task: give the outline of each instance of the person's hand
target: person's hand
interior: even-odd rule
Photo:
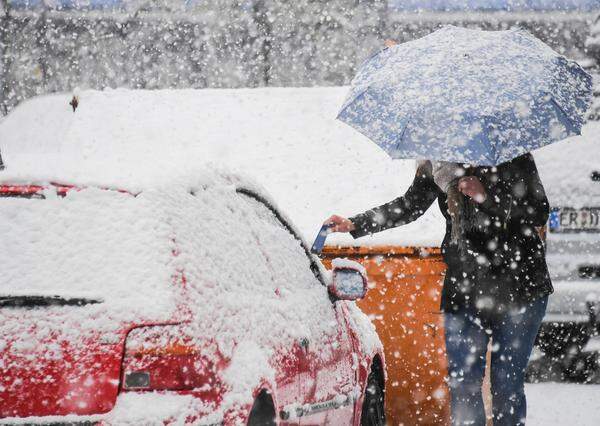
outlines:
[[[487,199],[487,194],[481,182],[477,177],[473,176],[467,176],[460,179],[458,183],[458,188],[460,192],[469,197],[478,203],[482,203]]]
[[[384,42],[384,46],[387,48],[394,46],[398,44],[398,42],[392,39],[386,39]]]
[[[330,232],[350,232],[355,229],[355,225],[348,219],[338,215],[333,215],[325,221],[323,225],[330,225],[331,227],[329,228]]]

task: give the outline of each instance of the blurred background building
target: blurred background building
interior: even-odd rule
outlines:
[[[384,39],[392,38],[402,42],[423,36],[445,23],[493,30],[520,27],[527,29],[560,52],[593,70],[600,62],[600,0],[295,0],[0,0],[0,115],[5,114],[21,101],[38,94],[82,88],[183,88],[338,85],[347,84],[363,59],[380,48]]]

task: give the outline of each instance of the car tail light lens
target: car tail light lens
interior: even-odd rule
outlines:
[[[196,335],[185,325],[167,325],[135,328],[129,332],[126,342],[123,366],[122,389],[127,390],[190,390],[213,385],[215,380],[216,366],[215,361],[219,359],[218,353],[208,345],[203,345],[190,336]]]

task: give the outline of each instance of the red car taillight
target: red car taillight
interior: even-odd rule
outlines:
[[[218,355],[209,347],[204,347],[192,337],[187,325],[167,325],[136,328],[129,332],[126,342],[123,366],[122,386],[123,390],[190,390],[215,386],[215,368]]]

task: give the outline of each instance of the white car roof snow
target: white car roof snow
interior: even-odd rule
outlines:
[[[266,189],[299,228],[304,238],[310,242],[316,235],[322,221],[331,214],[351,215],[395,198],[407,189],[414,174],[414,162],[410,160],[392,160],[366,138],[334,118],[347,90],[344,86],[329,88],[282,88],[138,91],[126,89],[78,92],[79,106],[75,113],[69,104],[72,93],[40,97],[25,102],[0,123],[0,147],[7,169],[0,173],[0,180],[36,180],[109,185],[134,190],[167,182],[193,180],[208,162],[251,177]],[[584,135],[537,151],[535,156],[552,203],[572,205],[589,199],[590,194],[600,195],[600,185],[590,186],[590,170],[600,164],[600,150],[594,146],[600,133],[600,123],[590,123],[584,127]],[[333,235],[327,242],[340,244],[434,246],[441,242],[444,230],[441,214],[435,204],[422,218],[409,225],[355,241],[347,235]]]

